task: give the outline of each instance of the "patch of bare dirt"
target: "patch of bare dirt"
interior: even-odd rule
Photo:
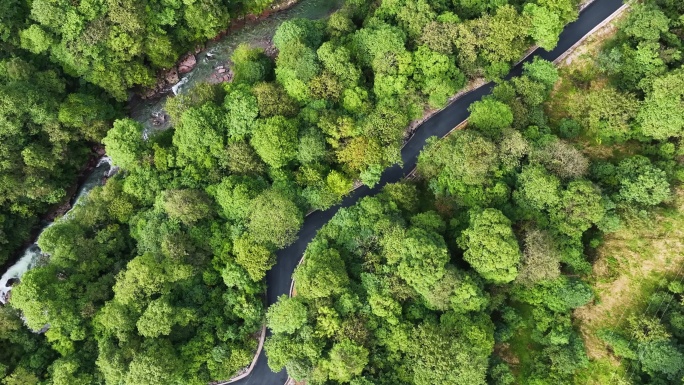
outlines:
[[[505,343],[495,345],[494,350],[494,354],[500,358],[505,362],[511,365],[516,365],[520,364],[520,360],[510,349],[510,344]]]

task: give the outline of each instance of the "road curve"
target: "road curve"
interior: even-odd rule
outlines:
[[[403,177],[415,167],[417,158],[427,139],[432,136],[443,136],[468,117],[468,106],[491,92],[492,84],[487,84],[463,96],[422,124],[411,139],[402,150],[403,166],[397,165],[388,169],[383,173],[380,183],[372,189],[364,186],[356,190],[339,205],[324,211],[317,211],[307,217],[295,243],[277,253],[277,263],[267,274],[266,278],[268,287],[267,296],[267,306],[275,303],[278,297],[289,293],[292,273],[308,245],[319,229],[331,219],[340,208],[352,206],[361,198],[375,194],[386,184],[400,181]],[[580,14],[578,20],[566,26],[555,49],[549,52],[539,48],[524,61],[512,69],[507,78],[520,75],[522,71],[522,64],[538,57],[553,61],[579,41],[588,33],[622,6],[622,0],[596,0]],[[249,376],[231,384],[244,385],[283,385],[288,377],[285,369],[278,373],[272,372],[268,366],[265,350],[262,350],[255,366]]]

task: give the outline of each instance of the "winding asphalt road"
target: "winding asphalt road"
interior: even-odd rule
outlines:
[[[400,181],[404,177],[415,167],[418,155],[425,144],[426,139],[432,136],[442,137],[468,117],[468,106],[491,92],[492,84],[487,84],[463,96],[422,124],[402,150],[403,166],[395,166],[386,170],[383,174],[380,182],[375,188],[362,187],[356,190],[339,205],[324,211],[317,211],[307,217],[295,243],[277,253],[277,263],[268,273],[266,278],[268,287],[267,298],[267,305],[275,303],[278,297],[289,292],[292,274],[307,246],[320,228],[332,218],[340,208],[352,206],[361,198],[375,194],[386,184]],[[558,46],[551,52],[539,49],[518,65],[509,73],[508,78],[520,75],[522,71],[522,64],[537,56],[553,62],[605,19],[623,5],[622,0],[596,0],[580,14],[578,20],[568,25],[561,35]],[[233,383],[239,385],[283,385],[288,378],[285,370],[275,374],[270,369],[263,349],[249,377]]]

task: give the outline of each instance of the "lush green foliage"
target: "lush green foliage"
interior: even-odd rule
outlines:
[[[684,292],[681,277],[676,276],[667,285],[650,296],[645,314],[630,318],[628,327],[624,330],[602,330],[600,336],[611,348],[615,355],[629,363],[627,369],[631,377],[647,379],[651,383],[669,383],[679,381],[684,375],[684,350],[682,342],[684,341],[684,302],[682,296]]]
[[[439,384],[518,383],[551,384],[573,382],[575,373],[589,364],[582,338],[573,325],[572,311],[593,300],[592,288],[582,279],[592,268],[586,250],[599,244],[602,235],[619,227],[621,214],[644,210],[667,201],[681,166],[671,161],[677,147],[668,153],[650,151],[648,146],[636,147],[632,154],[599,159],[589,158],[571,142],[554,135],[569,124],[551,122],[541,108],[559,76],[550,63],[535,61],[525,66],[523,76],[497,85],[492,95],[473,105],[471,126],[442,140],[431,140],[419,157],[418,181],[388,186],[376,198],[366,198],[350,209],[343,209],[319,233],[307,249],[303,263],[294,274],[296,298],[280,300],[268,322],[275,334],[265,345],[272,369],[286,368],[292,377],[312,383]],[[676,341],[642,347],[638,354],[644,372],[672,379],[681,377]],[[342,369],[333,363],[341,343],[358,357],[346,362]],[[284,322],[280,311],[297,305],[297,321]],[[517,366],[505,362],[520,349],[525,351]],[[579,122],[580,132],[591,132],[591,122]]]
[[[370,2],[351,1],[326,21],[293,20],[282,24],[273,40],[280,53],[274,63],[261,50],[240,46],[233,55],[234,83],[226,86],[201,86],[172,100],[166,105],[175,129],[143,141],[142,126],[129,119],[119,120],[106,132],[115,115],[109,100],[95,96],[94,87],[81,85],[45,63],[50,60],[70,76],[77,76],[123,101],[132,87],[152,84],[156,70],[172,66],[182,52],[226,28],[232,16],[263,11],[271,2],[261,0],[228,4],[214,1],[184,2],[4,2],[0,11],[0,38],[5,53],[28,59],[2,59],[3,120],[1,243],[5,255],[26,238],[34,217],[62,199],[87,155],[85,141],[101,142],[125,175],[94,194],[70,216],[47,230],[39,242],[51,257],[48,263],[30,272],[14,294],[13,304],[24,312],[29,326],[38,329],[49,323],[48,340],[61,357],[51,364],[50,377],[54,383],[149,383],[151,376],[163,383],[197,383],[228,377],[248,361],[254,341],[250,336],[265,316],[260,302],[261,280],[274,262],[274,251],[294,241],[306,210],[336,205],[358,179],[371,186],[377,183],[384,168],[398,162],[406,125],[429,107],[442,107],[470,76],[501,76],[532,42],[529,17],[514,7],[468,7],[455,4],[401,1]],[[342,342],[330,351],[344,365],[328,366],[331,377],[344,381],[360,371],[366,362],[346,357],[366,355],[364,348]],[[429,298],[432,281],[421,276],[418,261],[401,262],[404,277]],[[18,367],[12,376],[28,373],[45,376],[45,366]],[[342,280],[328,287],[310,285],[323,296],[348,283]],[[340,264],[313,267],[333,277]],[[447,285],[467,279],[449,268]],[[443,309],[450,300],[434,297],[433,304]],[[472,39],[477,31],[486,31],[487,39]],[[436,238],[432,247],[445,249]]]
[[[3,139],[0,168],[4,196],[0,242],[15,242],[26,229],[19,221],[60,200],[86,154],[83,142],[101,140],[124,174],[94,191],[82,206],[47,230],[39,241],[51,259],[26,275],[11,299],[34,330],[50,324],[45,338],[26,333],[9,307],[0,314],[0,338],[8,349],[0,355],[5,383],[93,384],[202,384],[229,377],[250,362],[259,325],[266,319],[274,334],[266,343],[270,366],[313,384],[399,384],[570,383],[576,370],[588,364],[582,340],[572,324],[572,311],[592,300],[593,292],[582,279],[591,267],[587,253],[618,225],[623,212],[643,212],[670,199],[670,186],[684,175],[676,158],[682,151],[680,7],[669,2],[646,2],[629,17],[616,42],[600,59],[611,81],[606,88],[582,83],[582,98],[570,98],[565,117],[548,119],[544,106],[559,76],[552,64],[538,60],[526,65],[523,75],[508,82],[500,79],[533,42],[552,49],[564,24],[576,18],[575,0],[498,1],[350,1],[326,21],[292,20],[283,24],[272,41],[280,53],[274,63],[261,50],[242,46],[233,55],[235,77],[232,85],[200,86],[166,104],[174,129],[143,140],[142,125],[124,118],[106,132],[115,111],[107,102],[37,58],[48,55],[70,75],[77,75],[122,99],[130,86],[150,83],[154,70],[172,64],[180,51],[226,27],[231,13],[264,10],[267,0],[226,7],[207,1],[172,4],[151,2],[53,3],[38,0],[9,9],[0,8],[0,39],[13,50],[27,49],[37,55],[3,60]],[[263,278],[274,263],[274,252],[294,241],[306,211],[335,206],[357,180],[374,186],[385,168],[398,162],[407,124],[428,109],[442,107],[469,79],[482,75],[499,80],[492,95],[471,106],[471,126],[441,141],[432,139],[419,158],[417,181],[386,186],[382,193],[340,213],[316,236],[295,274],[297,297],[282,299],[266,313],[262,306]],[[634,333],[646,330],[645,342],[621,342],[619,330],[611,333],[616,349],[646,378],[661,382],[681,378],[680,320],[674,316],[661,326],[649,320],[635,320]],[[577,147],[577,137],[605,143],[625,143],[628,151],[590,158]],[[507,348],[527,351],[518,366],[507,363]]]
[[[183,53],[193,48],[195,44],[203,42],[214,37],[229,26],[231,19],[250,13],[258,14],[267,9],[272,0],[227,1],[217,0],[185,1],[133,0],[74,3],[69,1],[49,1],[40,0],[28,2],[5,1],[12,11],[4,11],[0,23],[0,31],[4,32],[0,38],[4,44],[47,58],[61,66],[66,73],[79,77],[104,89],[119,100],[126,100],[128,90],[136,86],[149,86],[154,84],[158,70],[172,67]]]
[[[170,172],[168,179],[161,178],[151,160],[154,151],[164,151],[157,141],[140,142],[135,149],[120,147],[121,153],[131,157],[132,167],[125,178],[110,180],[104,187],[94,190],[68,217],[57,222],[43,233],[39,241],[42,250],[51,256],[48,263],[25,274],[20,285],[13,290],[12,304],[23,312],[28,326],[36,330],[49,325],[46,335],[50,346],[61,355],[51,366],[51,380],[53,384],[94,383],[150,384],[153,379],[159,383],[207,384],[210,380],[228,378],[250,362],[256,344],[253,335],[260,327],[264,317],[262,298],[264,287],[260,280],[272,262],[273,249],[291,241],[291,230],[301,224],[301,213],[279,189],[266,188],[263,180],[234,177],[215,187],[209,184],[186,186]],[[282,211],[283,235],[271,243],[264,242],[263,205],[275,205]],[[224,216],[220,209],[226,194],[241,196],[248,208],[245,213],[229,209]],[[141,128],[136,122],[124,121],[116,125],[140,134]],[[156,139],[171,145],[170,138],[162,136]],[[279,198],[293,207],[280,206]]]
[[[8,385],[31,384],[38,384],[46,374],[47,365],[55,359],[56,354],[42,341],[42,337],[25,328],[17,310],[9,306],[0,307],[0,342],[3,348],[0,354],[0,375],[3,379],[3,383]]]
[[[0,53],[0,138],[0,263],[2,263],[24,243],[42,215],[50,208],[64,201],[79,172],[92,154],[89,143],[99,142],[105,134],[111,121],[115,116],[115,109],[106,98],[99,97],[92,87],[83,86],[54,67],[29,58],[8,57]]]
[[[427,108],[443,107],[468,79],[483,75],[501,77],[532,43],[529,15],[509,5],[474,12],[459,4],[400,1],[385,1],[372,5],[362,1],[350,1],[325,22],[297,19],[284,22],[272,39],[279,53],[273,70],[261,50],[242,46],[234,53],[236,83],[222,90],[197,90],[171,100],[167,106],[175,126],[174,144],[179,148],[175,163],[188,168],[187,175],[197,178],[207,173],[217,176],[223,172],[251,173],[265,176],[272,181],[287,181],[304,200],[306,208],[325,209],[339,202],[357,179],[370,186],[378,182],[383,169],[400,161],[400,150],[408,123],[420,117]],[[513,122],[513,110],[504,103],[489,99],[473,107],[473,121],[493,135]],[[575,1],[561,0],[538,5],[537,12],[554,14],[559,27],[576,16]],[[541,79],[546,86],[556,80],[548,77],[549,69],[539,66],[530,71],[530,79]],[[110,143],[112,150],[119,152],[119,143]],[[537,89],[527,89],[530,99]],[[482,32],[487,38],[475,38]]]
[[[493,323],[481,314],[489,302],[483,291],[483,280],[453,265],[445,237],[449,237],[446,222],[434,211],[424,211],[415,206],[401,209],[401,201],[417,203],[418,191],[414,185],[388,186],[378,198],[365,198],[354,207],[343,210],[321,230],[307,249],[304,262],[294,273],[296,298],[284,297],[269,310],[268,323],[276,335],[267,341],[266,347],[270,365],[275,371],[287,366],[289,375],[312,384],[329,381],[333,383],[416,384],[484,384],[488,357],[494,344]],[[286,311],[291,312],[290,317],[283,316]]]

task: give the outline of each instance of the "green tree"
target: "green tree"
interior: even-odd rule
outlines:
[[[532,62],[526,62],[523,66],[525,75],[529,76],[532,79],[545,85],[547,90],[553,88],[559,78],[558,70],[556,66],[551,62],[536,57]]]
[[[60,106],[58,117],[59,121],[66,126],[76,128],[81,134],[83,138],[92,141],[100,141],[107,134],[110,127],[110,121],[115,113],[113,106],[109,104],[103,99],[97,98],[92,95],[83,93],[77,93],[73,94],[69,94],[65,101]]]
[[[53,37],[38,25],[34,24],[20,33],[21,41],[21,46],[35,54],[39,54],[47,51],[54,43]]]
[[[320,74],[321,68],[315,50],[301,42],[295,40],[281,48],[276,63],[276,78],[290,96],[301,102],[305,102],[310,100],[311,96],[308,85],[316,76]]]
[[[158,385],[166,384],[177,379],[177,370],[182,367],[178,361],[177,357],[173,348],[169,342],[164,340],[155,341],[153,340],[147,344],[142,349],[132,360],[125,378],[126,384],[135,385],[151,384]]]
[[[617,167],[617,175],[620,185],[619,191],[616,196],[618,200],[628,203],[635,203],[647,206],[655,206],[669,199],[671,195],[670,187],[665,172],[651,164],[650,160],[646,157],[637,155],[626,159],[619,163]]]
[[[247,225],[250,235],[256,242],[266,244],[272,244],[279,248],[285,247],[293,242],[296,238],[297,233],[303,222],[303,215],[299,208],[283,193],[274,189],[270,189],[263,192],[252,201],[249,208],[249,214]]]
[[[482,185],[490,178],[498,165],[497,149],[492,142],[472,130],[465,130],[455,132],[444,140],[430,139],[419,157],[418,170],[424,177],[438,181],[447,180],[461,181],[468,185]],[[438,178],[442,175],[447,178]]]
[[[333,346],[330,352],[330,359],[327,368],[329,372],[329,377],[334,380],[344,383],[350,382],[355,377],[361,374],[366,365],[369,363],[369,353],[367,349],[362,346],[358,346],[348,339],[346,339]]]
[[[269,118],[279,115],[287,117],[296,115],[298,111],[298,106],[296,101],[291,96],[287,94],[283,88],[276,83],[259,83],[252,88],[252,92],[256,97],[259,110],[259,114],[261,118]]]
[[[436,108],[440,108],[446,105],[447,100],[461,88],[465,83],[465,77],[459,70],[451,59],[446,55],[432,50],[425,46],[420,46],[414,55],[414,59],[416,67],[414,78],[420,85],[422,90],[428,97],[428,101],[431,107]]]
[[[270,329],[275,333],[279,334],[283,333],[292,334],[305,325],[307,318],[307,308],[298,297],[289,297],[284,295],[278,298],[278,302],[269,308],[267,314],[267,322]]]
[[[133,170],[141,164],[147,147],[143,139],[143,127],[138,123],[129,119],[116,121],[103,140],[108,156],[111,157],[114,164],[118,165],[127,170]]]
[[[514,197],[519,205],[524,208],[527,207],[538,210],[554,209],[557,205],[560,199],[560,181],[556,176],[549,174],[542,166],[526,166],[518,176],[518,188],[514,193]]]
[[[582,102],[578,106],[579,110],[573,115],[581,121],[589,134],[599,141],[618,142],[622,142],[630,138],[632,135],[630,123],[635,117],[637,113],[639,103],[633,95],[622,93],[610,87],[606,87],[598,90],[591,90],[582,97]]]
[[[349,281],[344,262],[337,251],[333,249],[329,249],[315,255],[309,255],[305,254],[304,261],[295,271],[293,277],[298,295],[304,298],[321,298],[342,292]]]
[[[268,186],[263,179],[231,176],[222,180],[220,184],[213,186],[209,190],[214,197],[217,203],[223,209],[223,215],[230,220],[239,222],[246,220],[249,216],[249,207],[252,200]]]
[[[680,70],[671,72],[654,80],[650,92],[648,92],[646,98],[637,115],[637,120],[641,133],[646,136],[658,140],[664,140],[671,137],[681,137],[684,129],[684,93],[682,89],[684,86],[684,71]]]
[[[471,212],[470,225],[462,234],[459,243],[465,251],[464,258],[483,278],[494,283],[507,283],[515,279],[518,273],[517,268],[522,255],[516,238],[511,228],[511,221],[498,210],[494,209],[487,209],[479,213]]]
[[[512,5],[503,5],[496,8],[495,14],[486,14],[481,17],[469,21],[460,26],[458,35],[454,42],[459,50],[459,60],[461,68],[470,68],[474,70],[478,62],[483,63],[488,77],[493,78],[503,77],[509,70],[511,64],[521,59],[529,44],[527,39],[530,28],[530,19],[525,15],[520,15]],[[492,8],[500,3],[491,2]]]
[[[207,219],[210,217],[212,210],[208,196],[201,191],[195,190],[185,189],[183,190],[169,190],[164,193],[164,208],[170,218],[178,220],[187,225],[191,225],[202,219]]]
[[[272,64],[262,48],[253,48],[245,44],[241,44],[236,48],[231,57],[233,64],[233,83],[255,84],[261,81],[267,80],[272,70]]]
[[[252,136],[251,143],[259,156],[270,166],[276,168],[284,167],[296,159],[297,154],[298,142],[297,137],[298,135],[297,122],[281,117],[274,117],[263,121],[258,125]]]
[[[23,367],[19,367],[8,376],[3,379],[3,385],[36,385],[40,383],[40,379],[33,373],[32,373]]]
[[[470,113],[469,122],[488,136],[497,136],[503,128],[510,127],[513,122],[513,114],[509,106],[503,103],[490,98],[486,98],[472,104],[469,108]]]
[[[640,345],[637,351],[639,361],[643,366],[643,370],[653,376],[664,375],[664,377],[671,381],[679,380],[684,370],[684,353],[670,343],[662,342],[658,341],[645,343]]]
[[[557,210],[551,211],[551,218],[560,231],[568,235],[578,238],[587,230],[592,226],[599,223],[603,219],[606,214],[606,209],[604,200],[597,186],[586,180],[577,180],[569,183],[566,189],[561,193],[560,202]]]
[[[524,8],[523,14],[529,17],[531,22],[530,36],[535,40],[536,44],[548,51],[551,51],[557,45],[560,34],[568,20],[562,20],[560,14],[549,8],[532,3],[527,3]],[[573,3],[568,0],[567,3]]]
[[[266,166],[260,158],[252,146],[245,142],[239,141],[240,142],[229,143],[224,154],[223,160],[223,164],[226,164],[227,169],[233,173],[241,175],[257,175],[262,174],[265,170]]]
[[[657,41],[661,35],[669,30],[670,19],[659,8],[650,4],[637,4],[627,17],[620,28],[621,32],[632,38],[643,40]]]
[[[163,335],[168,336],[171,332],[174,325],[186,326],[192,317],[192,312],[188,309],[180,309],[173,306],[165,299],[161,298],[151,302],[144,311],[136,323],[138,332],[143,336],[149,338],[155,338]]]
[[[256,242],[248,236],[243,236],[234,240],[233,251],[236,257],[235,262],[246,270],[253,281],[258,282],[264,278],[267,272],[275,263],[276,259],[274,254],[266,247],[261,243]]]
[[[227,113],[225,117],[225,125],[231,141],[239,141],[244,139],[251,134],[256,124],[256,119],[259,114],[257,100],[250,92],[249,88],[245,87],[232,87],[226,96],[223,105]]]
[[[183,112],[180,122],[176,125],[173,137],[173,143],[178,151],[178,166],[196,165],[205,170],[212,170],[217,168],[218,159],[222,157],[225,146],[226,130],[222,119],[223,113],[217,106],[211,103],[207,103],[199,107],[192,107]]]
[[[450,325],[447,320],[443,319],[441,325],[426,323],[421,324],[412,331],[408,349],[412,359],[413,373],[413,381],[416,385],[443,384],[455,385],[478,384],[484,385],[488,362],[488,358],[493,348],[493,337],[486,320],[473,321],[464,316],[457,316],[449,315],[444,318],[454,318],[459,324]],[[471,332],[465,332],[469,326]]]

